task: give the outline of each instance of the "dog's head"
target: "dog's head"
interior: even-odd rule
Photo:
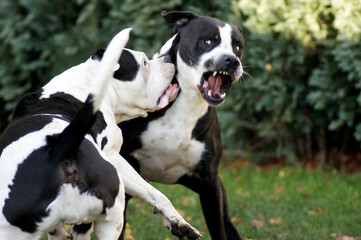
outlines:
[[[129,49],[124,49],[114,70],[113,81],[106,97],[106,101],[110,101],[114,112],[120,121],[126,120],[141,116],[147,116],[147,112],[161,109],[168,105],[170,101],[174,100],[179,90],[177,84],[170,84],[175,72],[175,68],[174,64],[170,63],[170,57],[168,56],[153,60],[149,60],[143,52],[134,51]],[[100,49],[91,57],[94,62],[99,62],[104,53],[104,49]]]
[[[244,42],[242,34],[242,28],[238,25],[232,25],[215,18],[200,16],[192,12],[180,12],[161,13],[167,23],[173,23],[178,34],[165,44],[161,50],[160,54],[165,53],[174,55],[172,59],[177,65],[178,74],[177,78],[180,84],[182,90],[193,89],[197,90],[208,104],[214,106],[218,105],[224,101],[226,94],[231,87],[232,83],[236,81],[242,76],[243,70],[241,62],[242,51],[244,46]]]

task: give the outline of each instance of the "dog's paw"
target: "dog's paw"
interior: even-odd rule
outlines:
[[[202,236],[199,231],[187,223],[181,223],[176,221],[172,221],[171,224],[171,233],[179,238],[179,239],[184,240],[197,240],[201,238],[202,238]]]

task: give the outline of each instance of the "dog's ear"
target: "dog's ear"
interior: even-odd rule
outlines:
[[[199,17],[199,15],[193,12],[189,11],[175,11],[167,13],[166,11],[163,11],[161,14],[164,19],[165,19],[166,23],[170,23],[175,24],[175,30],[178,31],[183,27],[185,26],[192,20]]]
[[[244,34],[243,33],[243,30],[241,26],[242,25],[236,24],[234,24],[234,27],[240,31],[240,33]]]
[[[97,61],[99,61],[99,63],[102,58],[104,54],[105,50],[106,49],[100,48],[102,49],[98,49],[93,55],[92,53],[91,59]]]

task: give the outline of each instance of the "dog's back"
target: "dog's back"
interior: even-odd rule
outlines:
[[[97,113],[112,78],[113,70],[128,39],[130,30],[127,29],[115,36],[109,46],[110,53],[106,53],[95,76],[90,93],[84,103],[63,93],[55,94],[43,99],[40,98],[41,92],[31,93],[24,97],[18,105],[14,113],[13,120],[4,132],[0,139],[0,210],[0,239],[37,239],[50,230],[61,221],[72,223],[80,221],[93,221],[96,216],[105,212],[105,208],[114,206],[117,194],[125,194],[119,188],[119,179],[116,171],[112,165],[105,160],[98,161],[105,158],[91,137],[86,136],[99,115]],[[107,188],[97,188],[101,184],[108,186]],[[78,201],[72,201],[76,197]]]

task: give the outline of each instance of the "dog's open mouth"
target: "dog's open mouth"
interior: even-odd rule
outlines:
[[[229,73],[225,71],[216,71],[212,72],[208,72],[204,73],[201,80],[201,84],[198,88],[203,98],[211,105],[218,105],[222,103],[224,101],[226,94],[231,87],[233,80]]]
[[[179,88],[177,83],[173,83],[175,84],[170,84],[164,91],[157,101],[157,110],[163,109],[165,107],[171,102],[175,99],[179,91]]]

